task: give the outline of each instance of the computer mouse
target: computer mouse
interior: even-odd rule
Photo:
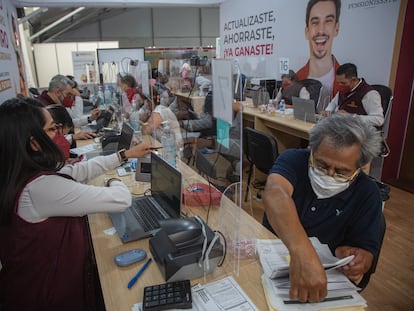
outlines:
[[[194,219],[190,218],[174,218],[160,221],[160,226],[168,235],[170,239],[178,248],[180,247],[187,246],[199,240],[199,239],[202,234],[201,224]]]

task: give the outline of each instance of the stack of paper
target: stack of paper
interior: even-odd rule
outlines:
[[[281,240],[257,240],[257,249],[262,266],[266,275],[271,279],[288,276],[289,272],[289,268],[290,258],[288,250]],[[320,258],[322,263],[326,270],[335,269],[347,264],[355,257],[353,255],[340,259],[332,255],[329,247],[325,244],[321,244],[317,238],[313,237],[310,240]]]
[[[339,259],[332,255],[328,246],[320,243],[317,238],[310,238],[313,245],[321,260],[321,261],[327,272],[328,290],[328,294],[325,301],[317,303],[302,303],[290,300],[289,295],[290,284],[289,279],[289,265],[290,259],[288,250],[281,240],[257,240],[257,249],[264,272],[262,278],[262,282],[266,298],[270,309],[273,310],[309,310],[307,311],[341,308],[345,310],[352,309],[362,310],[366,305],[366,301],[359,295],[357,287],[342,273],[335,269],[350,262],[354,256]]]

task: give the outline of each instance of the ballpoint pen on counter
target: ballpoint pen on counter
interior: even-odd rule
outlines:
[[[144,264],[139,270],[135,276],[130,280],[127,286],[129,290],[132,286],[133,286],[142,274],[146,269],[151,262],[152,260],[152,258],[148,258],[148,259]]]

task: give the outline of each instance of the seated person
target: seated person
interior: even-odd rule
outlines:
[[[175,100],[175,96],[172,93],[170,89],[167,85],[169,79],[167,74],[158,73],[154,87],[157,89],[157,93],[160,94],[160,104],[168,107]]]
[[[189,92],[193,87],[193,82],[194,84],[193,78],[194,80],[194,75],[192,71],[191,65],[188,63],[184,63],[181,70],[181,76],[183,80],[182,79],[181,91],[184,92]]]
[[[335,96],[326,109],[326,111],[352,114],[359,115],[367,122],[376,127],[381,127],[384,122],[384,117],[380,94],[362,78],[358,78],[357,67],[353,64],[347,63],[338,67],[336,74],[336,80],[340,88],[340,90]]]
[[[212,84],[210,80],[206,78],[201,75],[198,75],[195,80],[195,81],[198,86],[199,90],[198,95],[201,96],[206,96],[206,95],[211,88],[212,86]]]
[[[282,74],[281,78],[282,80],[282,85],[278,92],[278,93],[275,99],[275,103],[279,103],[281,99],[284,99],[286,104],[292,105],[292,97],[294,96],[302,98],[309,99],[310,95],[306,88],[298,81],[295,72],[290,69],[288,74]]]
[[[167,107],[160,104],[159,96],[154,88],[155,97],[154,95],[153,104],[148,98],[148,107],[151,112],[150,116],[146,122],[142,124],[141,132],[145,135],[149,135],[155,133],[156,138],[161,142],[161,138],[163,131],[162,122],[167,121],[172,132],[176,133],[176,144],[178,148],[181,148],[183,145],[181,134],[180,126],[174,113]]]
[[[181,120],[180,122],[181,128],[185,130],[185,131],[196,132],[208,131],[212,129],[214,124],[213,123],[213,98],[212,91],[209,91],[206,96],[204,101],[203,110],[198,118],[191,119],[187,120]]]
[[[100,109],[96,108],[92,110],[89,116],[83,114],[83,99],[79,90],[78,85],[73,76],[68,75],[66,76],[71,82],[72,90],[70,95],[64,99],[63,104],[70,115],[72,119],[73,123],[75,127],[79,127],[87,124],[95,120],[99,117],[100,113]]]
[[[370,268],[380,249],[379,233],[382,208],[381,195],[375,181],[362,171],[361,167],[378,154],[382,142],[378,132],[360,118],[349,115],[336,114],[329,118],[324,118],[311,129],[308,149],[291,149],[284,152],[277,158],[268,178],[262,198],[264,203],[265,211],[263,223],[267,228],[275,232],[288,248],[290,255],[290,278],[291,284],[290,299],[314,302],[323,300],[327,294],[327,283],[326,274],[318,256],[308,238],[315,236],[323,243],[327,244],[338,259],[354,254],[354,259],[341,269],[349,279],[357,283]]]
[[[53,140],[59,147],[63,152],[67,160],[70,156],[70,149],[71,143],[67,140],[65,136],[69,134],[69,132],[73,129],[74,123],[73,125],[72,119],[67,111],[63,106],[59,105],[48,105],[47,108],[53,120],[58,127],[56,134],[53,139]]]
[[[96,294],[99,290],[93,269],[93,250],[90,242],[87,214],[125,211],[131,204],[131,194],[128,188],[121,180],[114,178],[107,180],[106,187],[85,184],[90,180],[116,168],[127,158],[137,158],[148,154],[150,145],[143,143],[121,153],[98,157],[71,165],[65,164],[65,159],[61,151],[52,141],[57,129],[49,112],[45,109],[29,103],[30,99],[12,98],[0,104],[0,156],[2,160],[0,164],[0,233],[0,259],[2,266],[0,273],[0,305],[2,310],[95,310]],[[68,300],[68,292],[72,296]]]
[[[128,116],[132,108],[132,103],[135,98],[137,101],[137,83],[135,77],[129,74],[125,74],[127,75],[119,75],[119,79],[121,90],[123,91],[122,100],[122,112]]]

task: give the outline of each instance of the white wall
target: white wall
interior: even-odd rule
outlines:
[[[72,52],[81,51],[92,51],[96,52],[96,48],[118,48],[118,42],[85,42],[77,43],[73,42],[69,43],[50,43],[34,44],[33,47],[36,71],[37,75],[38,85],[39,88],[46,88],[48,85],[52,77],[57,74],[69,75],[73,75],[73,71]],[[98,64],[96,60],[94,64]]]

